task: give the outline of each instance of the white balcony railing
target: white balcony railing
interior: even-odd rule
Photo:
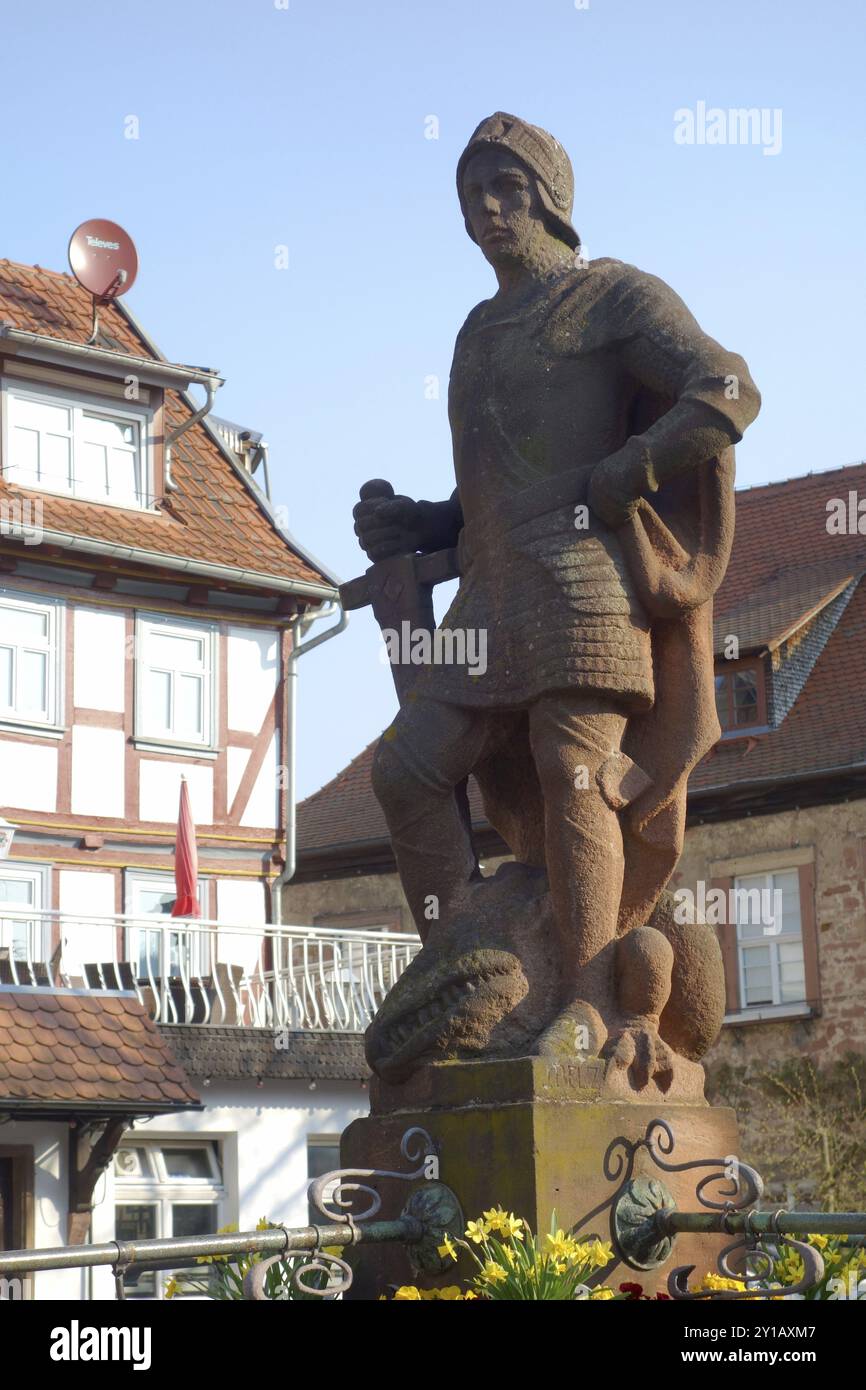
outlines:
[[[363,1032],[386,995],[421,946],[415,935],[383,931],[244,924],[162,917],[95,916],[0,906],[0,986],[133,989],[153,1020],[161,1024],[203,1024],[274,1029]]]

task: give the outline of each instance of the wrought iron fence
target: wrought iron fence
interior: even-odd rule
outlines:
[[[301,926],[251,925],[211,920],[126,915],[103,916],[2,906],[0,916],[0,985],[134,990],[153,1020],[161,1024],[204,1024],[291,1030],[362,1032],[421,945],[417,937],[408,933]]]
[[[414,1166],[408,1170],[341,1169],[321,1176],[310,1185],[309,1198],[324,1224],[303,1228],[275,1227],[262,1231],[60,1247],[55,1249],[0,1252],[0,1281],[35,1272],[79,1267],[112,1266],[118,1299],[124,1297],[124,1276],[133,1271],[167,1269],[204,1258],[238,1259],[251,1253],[264,1257],[251,1265],[242,1284],[245,1299],[266,1300],[268,1270],[287,1257],[302,1256],[291,1277],[292,1288],[308,1296],[334,1299],[351,1289],[352,1269],[337,1251],[370,1244],[400,1243],[405,1246],[415,1272],[435,1276],[450,1268],[444,1242],[461,1240],[465,1222],[458,1197],[441,1179],[438,1146],[424,1129],[414,1126],[403,1135],[400,1154]],[[797,1238],[804,1234],[844,1235],[861,1244],[866,1237],[866,1213],[762,1212],[755,1208],[763,1193],[762,1179],[749,1165],[724,1157],[678,1163],[672,1160],[675,1135],[665,1120],[654,1119],[637,1141],[619,1137],[610,1143],[603,1160],[604,1173],[615,1189],[593,1214],[608,1213],[614,1258],[636,1271],[656,1270],[672,1261],[679,1232],[717,1233],[735,1237],[718,1255],[718,1268],[724,1280],[740,1280],[745,1288],[689,1288],[690,1266],[675,1266],[668,1274],[667,1287],[674,1300],[790,1299],[804,1297],[825,1276],[821,1251]],[[662,1173],[705,1170],[694,1191],[702,1211],[681,1212],[661,1179],[634,1175],[636,1157],[643,1150]],[[795,1284],[767,1290],[763,1283],[780,1242],[792,1247],[802,1260],[802,1278]],[[382,1200],[371,1182],[382,1179],[415,1184],[398,1219],[378,1220]]]

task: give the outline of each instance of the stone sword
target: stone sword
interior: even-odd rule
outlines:
[[[404,623],[408,623],[410,632],[425,630],[432,633],[436,626],[431,593],[435,584],[459,577],[454,547],[425,554],[399,554],[373,563],[364,573],[338,587],[344,611],[353,611],[370,605],[381,630],[395,631],[401,637]],[[393,660],[390,664],[399,702],[404,703],[416,673],[411,665]],[[394,489],[388,481],[377,479],[366,483],[360,488],[360,500],[394,497]]]

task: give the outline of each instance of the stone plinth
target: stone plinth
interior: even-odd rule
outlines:
[[[673,1131],[675,1147],[667,1162],[681,1163],[736,1154],[739,1135],[733,1110],[654,1099],[649,1105],[620,1101],[605,1095],[605,1065],[600,1062],[556,1061],[535,1057],[505,1061],[436,1063],[422,1069],[405,1087],[390,1087],[373,1082],[370,1117],[354,1121],[342,1135],[341,1167],[411,1171],[412,1164],[400,1156],[401,1138],[411,1126],[423,1127],[437,1144],[440,1162],[439,1179],[454,1190],[468,1219],[497,1204],[525,1218],[533,1229],[547,1230],[553,1208],[559,1225],[580,1235],[611,1239],[611,1203],[622,1176],[605,1177],[605,1156],[614,1139],[641,1139],[652,1119],[664,1119]],[[406,1248],[366,1246],[353,1261],[357,1275],[349,1298],[376,1299],[388,1286],[412,1283],[425,1287],[452,1283],[473,1269],[468,1259],[438,1278],[414,1273]],[[621,1260],[606,1273],[604,1282],[615,1287],[625,1281],[641,1282],[646,1292],[665,1291],[668,1272],[677,1265],[695,1265],[697,1278],[715,1267],[716,1254],[730,1237],[679,1236],[669,1260],[657,1271],[636,1271]],[[636,1153],[632,1176],[662,1180],[680,1210],[698,1210],[694,1186],[703,1172],[667,1173],[658,1169],[644,1148]],[[424,1184],[382,1179],[374,1183],[383,1199],[382,1220],[399,1216],[411,1191]]]

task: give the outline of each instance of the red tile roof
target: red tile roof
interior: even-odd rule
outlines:
[[[128,994],[100,992],[85,993],[45,989],[17,989],[0,987],[0,1112],[5,1106],[67,1110],[121,1108],[132,1114],[148,1114],[200,1106],[199,1099],[165,1041],[136,998]]]
[[[865,558],[850,557],[789,569],[768,580],[735,604],[714,614],[714,649],[718,656],[724,655],[726,642],[731,634],[737,634],[741,656],[762,650],[773,650],[800,628],[848,585],[852,579],[858,579],[866,565]]]
[[[281,535],[256,497],[252,486],[243,479],[200,423],[195,425],[176,443],[172,456],[172,473],[177,486],[157,513],[140,512],[42,493],[44,529],[57,530],[182,558],[243,568],[266,574],[334,587],[331,581]],[[70,275],[0,260],[0,318],[16,328],[83,344],[91,333],[92,299]],[[100,346],[155,360],[160,360],[127,317],[120,303],[99,309]],[[168,426],[177,426],[193,412],[177,391],[166,391]],[[7,481],[0,480],[2,493],[29,496]]]
[[[715,603],[716,634],[737,633],[743,650],[775,643],[841,591],[849,578],[858,579],[866,568],[866,535],[830,535],[827,530],[827,500],[856,492],[866,500],[866,467],[864,463],[740,491],[737,495],[737,525],[731,562]],[[750,740],[723,740],[691,775],[690,800],[698,793],[750,783],[812,776],[826,769],[851,768],[866,759],[866,586],[859,584],[792,708],[777,728]],[[348,846],[372,845],[387,839],[387,827],[369,781],[374,742],[325,786],[298,806],[299,863],[331,853],[336,860]],[[470,802],[475,826],[486,825],[477,787],[470,780]]]

